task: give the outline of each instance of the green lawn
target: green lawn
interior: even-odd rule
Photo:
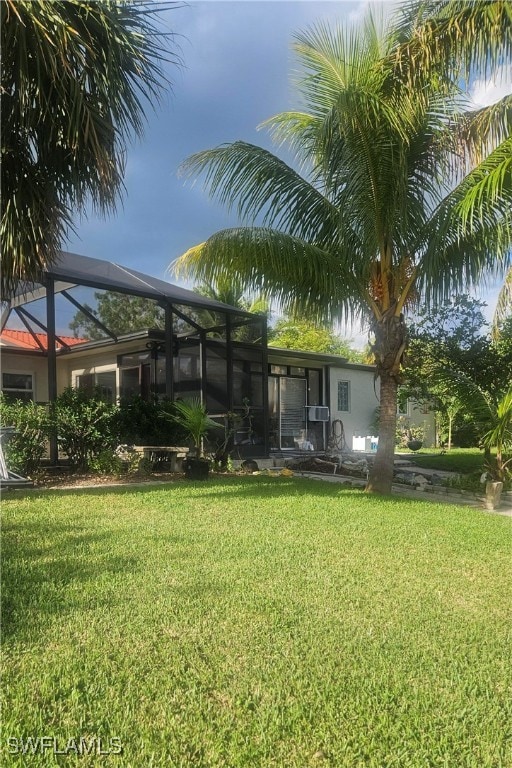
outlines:
[[[79,765],[212,767],[453,768],[501,768],[511,766],[511,520],[470,508],[404,500],[368,498],[363,493],[316,480],[258,477],[213,479],[204,485],[182,482],[154,488],[26,493],[3,504],[3,765]],[[119,756],[9,756],[8,737],[57,736],[59,748],[70,738],[120,738],[124,750]]]
[[[454,448],[441,454],[440,449],[423,449],[412,454],[415,464],[421,467],[430,468],[445,471],[451,471],[466,474],[484,470],[484,452],[476,448],[462,449]]]

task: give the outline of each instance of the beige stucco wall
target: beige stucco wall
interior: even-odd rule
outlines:
[[[330,367],[330,406],[331,422],[338,419],[342,421],[344,428],[345,439],[348,447],[352,449],[354,436],[368,436],[372,434],[371,425],[375,415],[375,410],[379,403],[374,387],[374,371],[370,368],[364,370],[347,367]],[[338,411],[338,385],[339,381],[349,381],[349,411]]]
[[[435,445],[435,413],[412,401],[409,400],[407,410],[407,418],[412,426],[421,426],[425,429],[424,447],[431,447]]]
[[[37,402],[47,402],[48,398],[48,386],[46,358],[40,357],[33,355],[20,355],[7,352],[2,349],[0,356],[0,366],[2,372],[11,373],[25,373],[33,375],[34,396]]]
[[[366,370],[348,367],[330,367],[330,406],[331,420],[339,419],[343,422],[346,442],[349,448],[355,447],[369,450],[369,441],[353,441],[354,437],[369,437],[376,431],[371,429],[371,425],[375,419],[375,410],[379,404],[379,381],[374,381],[374,370],[370,366]],[[411,425],[424,427],[425,431],[424,445],[429,448],[435,444],[435,416],[432,411],[424,413],[425,409],[410,400],[407,405],[407,420]],[[348,412],[342,412],[338,410],[338,381],[350,381],[350,408]]]
[[[85,373],[90,373],[117,369],[117,355],[133,352],[144,351],[147,339],[125,343],[119,343],[115,348],[111,346],[106,349],[75,351],[69,354],[58,354],[57,359],[57,390],[60,394],[67,386],[75,385],[76,376]],[[0,350],[0,366],[2,371],[16,373],[30,373],[34,376],[35,398],[37,402],[48,402],[48,394],[47,358],[39,355],[10,353],[4,349]],[[119,372],[117,372],[117,386],[119,389]]]

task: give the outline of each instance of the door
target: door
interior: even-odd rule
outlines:
[[[271,447],[282,449],[290,449],[297,448],[297,441],[304,439],[306,427],[306,408],[307,384],[306,379],[286,377],[269,377],[269,402],[271,430]]]

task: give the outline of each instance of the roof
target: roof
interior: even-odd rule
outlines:
[[[159,301],[180,304],[246,316],[253,316],[240,309],[205,297],[192,291],[115,263],[62,251],[60,257],[56,263],[48,267],[41,282],[29,285],[20,284],[11,302],[12,307],[44,297],[46,292],[44,285],[45,279],[50,278],[56,281],[56,291],[76,285],[82,285],[102,290],[109,290]]]
[[[343,357],[326,353],[322,353],[284,348],[275,347],[268,345],[268,355],[269,359],[272,363],[277,362],[281,359],[286,359],[288,364],[302,365],[304,362],[313,363],[319,363],[327,365],[336,366],[358,370],[375,372],[375,365],[352,362]]]
[[[0,333],[0,346],[31,350],[40,350],[39,346],[32,335],[27,331],[23,331],[6,328]],[[65,345],[72,346],[89,341],[86,339],[59,335],[59,337]],[[48,339],[47,334],[41,333],[35,333],[35,335],[44,349],[48,349]],[[56,345],[57,349],[61,348],[62,346],[57,340]]]

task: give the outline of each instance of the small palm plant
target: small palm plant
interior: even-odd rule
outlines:
[[[203,447],[203,440],[209,430],[214,428],[218,428],[222,427],[208,415],[206,408],[199,398],[193,398],[186,400],[177,400],[174,404],[176,413],[169,416],[187,432],[194,446],[196,457],[202,458],[204,454]]]
[[[492,422],[492,426],[484,436],[482,442],[484,447],[490,449],[495,447],[496,453],[495,458],[487,464],[487,469],[489,473],[495,481],[504,483],[511,472],[512,462],[512,384],[497,404],[496,411]],[[509,454],[507,459],[506,454]]]

